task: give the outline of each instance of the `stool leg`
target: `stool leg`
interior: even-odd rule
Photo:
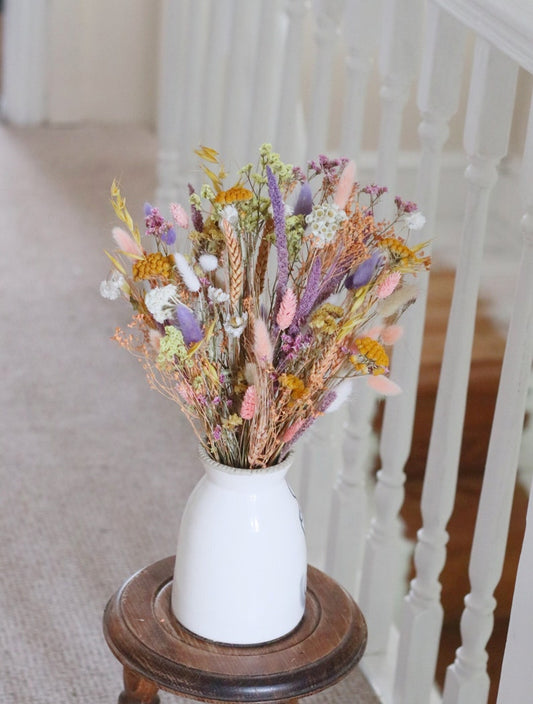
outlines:
[[[150,681],[143,678],[139,675],[124,666],[123,676],[124,680],[124,689],[121,693],[118,700],[118,704],[159,704],[160,700],[157,694],[158,689],[157,685]]]

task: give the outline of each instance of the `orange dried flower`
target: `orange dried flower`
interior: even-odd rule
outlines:
[[[214,202],[218,204],[226,205],[234,202],[250,200],[253,195],[252,191],[241,186],[234,186],[226,191],[219,192],[216,196]]]
[[[133,265],[133,280],[142,280],[157,277],[169,279],[174,265],[174,258],[170,255],[165,256],[159,252],[147,254],[145,258],[136,261]]]
[[[357,338],[355,342],[360,354],[367,359],[380,367],[388,367],[389,363],[389,358],[382,345],[375,339],[369,337]]]

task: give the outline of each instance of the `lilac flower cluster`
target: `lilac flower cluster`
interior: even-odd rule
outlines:
[[[412,213],[418,210],[417,204],[411,201],[404,201],[400,196],[396,196],[394,201],[398,210],[398,214],[407,214]]]
[[[164,243],[168,245],[174,244],[176,240],[176,233],[171,223],[167,222],[160,212],[158,208],[154,207],[149,203],[145,203],[144,208],[146,232],[147,235],[151,235],[159,239]]]
[[[370,195],[373,199],[380,197],[387,192],[388,192],[388,188],[383,186],[379,186],[375,184],[371,184],[362,188],[360,192]]]
[[[319,155],[318,162],[313,160],[309,161],[308,164],[309,169],[315,172],[315,174],[323,174],[325,180],[331,182],[333,181],[335,175],[339,168],[344,166],[349,160],[344,157],[332,159],[324,155]]]

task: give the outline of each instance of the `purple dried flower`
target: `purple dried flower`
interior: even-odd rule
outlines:
[[[302,183],[306,182],[306,178],[304,173],[300,166],[293,166],[293,174],[294,178]]]
[[[277,181],[268,164],[266,167],[268,187],[273,213],[274,225],[278,258],[278,268],[277,301],[279,304],[287,287],[289,268],[289,262],[286,233],[285,228],[285,209]]]
[[[344,283],[345,287],[350,290],[364,286],[369,283],[373,276],[375,271],[381,260],[381,254],[376,252],[372,256],[361,263],[352,273],[348,275]]]
[[[311,189],[309,183],[305,182],[301,186],[297,201],[294,208],[294,215],[307,215],[312,212],[313,202],[313,198]]]
[[[146,233],[160,239],[163,242],[170,245],[174,243],[176,239],[176,234],[172,226],[161,214],[158,208],[152,206],[150,203],[146,202],[144,206]]]
[[[396,196],[394,200],[398,210],[398,215],[405,213],[411,213],[419,209],[418,208],[417,204],[411,201],[404,201],[400,196]]]
[[[160,237],[161,241],[167,244],[167,245],[171,245],[175,243],[176,239],[176,233],[173,227],[171,225],[166,231],[162,233]]]
[[[186,305],[179,305],[176,310],[175,317],[175,321],[183,336],[184,341],[187,346],[194,343],[198,342],[203,339],[203,334],[199,324],[191,310]]]
[[[318,405],[317,410],[320,413],[325,413],[328,408],[333,402],[337,397],[337,392],[333,390],[328,390],[325,394]]]
[[[315,421],[317,419],[313,416],[308,416],[297,431],[290,440],[290,441],[285,444],[283,451],[283,458],[287,455],[289,450],[294,444],[309,428]]]
[[[375,184],[371,184],[362,188],[361,191],[362,192],[369,195],[374,198],[378,198],[385,193],[388,192],[388,188],[383,186],[379,186]]]
[[[220,440],[222,435],[222,431],[221,426],[217,424],[214,428],[212,433],[214,441],[218,441]]]
[[[192,224],[194,228],[197,232],[203,232],[203,218],[200,210],[193,204],[191,204],[191,218]],[[192,185],[188,184],[189,195],[196,193]]]
[[[311,267],[304,293],[303,293],[294,317],[294,322],[290,329],[292,331],[297,330],[297,325],[309,315],[315,303],[319,290],[319,286],[321,274],[321,261],[319,257],[316,257]]]

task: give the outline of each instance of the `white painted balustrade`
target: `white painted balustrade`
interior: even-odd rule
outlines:
[[[503,3],[453,0],[384,0],[380,3],[341,0],[259,2],[246,8],[236,0],[225,3],[229,24],[220,18],[221,10],[212,3],[206,21],[211,42],[216,27],[228,58],[225,66],[211,64],[205,69],[204,84],[209,86],[203,106],[184,118],[203,128],[200,141],[242,160],[252,159],[258,143],[269,139],[287,159],[300,163],[330,149],[333,125],[341,126],[335,149],[350,156],[359,154],[364,133],[365,99],[377,52],[379,69],[380,127],[373,180],[391,189],[379,215],[389,215],[398,180],[404,108],[416,83],[418,91],[420,154],[415,192],[402,194],[418,202],[427,219],[425,229],[412,235],[411,244],[439,237],[439,178],[450,122],[458,109],[468,40],[475,44],[464,130],[466,202],[460,248],[456,255],[456,277],[421,504],[423,522],[414,551],[416,575],[409,588],[405,583],[405,542],[399,517],[404,495],[405,469],[411,447],[426,300],[427,277],[418,277],[419,300],[404,318],[405,335],[393,354],[392,375],[405,392],[386,401],[379,446],[379,470],[376,480],[369,475],[373,444],[371,423],[376,397],[366,388],[360,388],[336,419],[325,417],[301,448],[294,475],[306,518],[311,560],[328,571],[356,595],[369,623],[369,643],[362,667],[384,703],[427,704],[442,700],[433,683],[443,615],[439,578],[446,561],[447,524],[454,505],[475,318],[490,200],[497,178],[499,161],[507,154],[518,66],[531,70],[527,45],[522,41],[525,25],[510,10],[524,10],[518,0],[506,11]],[[487,698],[486,643],[492,628],[493,593],[502,568],[509,515],[531,355],[531,313],[526,311],[531,278],[531,213],[523,222],[526,243],[517,310],[513,318],[470,565],[471,588],[461,626],[462,645],[449,668],[443,697],[446,704],[482,704]],[[509,641],[502,686],[514,690],[518,646]],[[185,146],[169,135],[165,138],[187,174],[191,167],[180,152]],[[255,47],[235,46],[245,24]],[[191,125],[166,125],[177,134],[196,135]],[[238,88],[231,81],[238,64],[248,62]],[[528,637],[514,613],[517,645]],[[500,704],[520,701],[502,693]],[[396,611],[403,594],[406,598],[399,618]],[[523,349],[521,362],[512,350]],[[531,184],[526,168],[523,182]]]

